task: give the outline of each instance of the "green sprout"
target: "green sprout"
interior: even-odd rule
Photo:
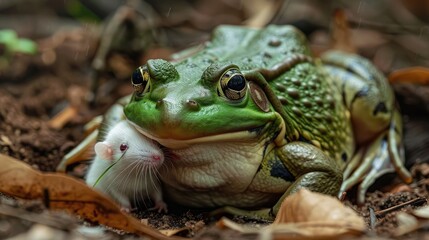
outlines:
[[[37,52],[37,44],[30,39],[22,38],[18,37],[15,31],[8,29],[0,30],[0,48],[3,48],[3,50],[0,54],[0,69],[8,66],[12,58],[15,53],[36,54]]]
[[[0,44],[4,45],[5,49],[5,55],[9,54],[18,53],[33,54],[37,53],[37,47],[36,43],[29,39],[23,38],[18,38],[18,37],[15,31],[8,29],[3,29],[5,30],[0,30]]]

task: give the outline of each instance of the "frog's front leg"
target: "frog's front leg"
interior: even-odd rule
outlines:
[[[337,195],[342,182],[342,172],[335,160],[326,155],[322,150],[308,143],[298,142],[291,142],[274,150],[271,154],[266,155],[262,163],[262,167],[256,175],[253,182],[257,185],[261,184],[260,188],[267,189],[271,187],[262,184],[267,178],[271,177],[273,162],[277,162],[279,164],[283,164],[284,167],[280,168],[283,173],[276,173],[291,178],[292,183],[283,194],[273,207],[254,211],[239,209],[232,207],[225,207],[217,210],[212,214],[228,213],[236,215],[246,216],[251,218],[272,220],[276,216],[283,201],[286,197],[296,192],[301,188],[305,188],[311,191],[332,195]]]
[[[295,180],[275,205],[272,209],[272,213],[276,215],[284,199],[285,198],[303,188],[305,188],[311,191],[322,193],[334,196],[338,194],[343,178],[342,171],[335,160],[331,158],[320,149],[310,144],[303,142],[291,142],[277,149],[276,151],[279,158],[285,166],[295,178]]]

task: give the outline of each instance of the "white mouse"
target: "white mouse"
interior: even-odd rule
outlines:
[[[164,163],[164,155],[161,149],[152,141],[137,131],[131,124],[124,120],[113,126],[108,132],[103,142],[97,142],[94,148],[96,155],[92,163],[86,176],[86,183],[107,194],[120,204],[125,211],[131,210],[132,203],[146,199],[151,198],[155,205],[154,209],[167,212],[167,205],[163,202],[161,187],[158,176],[158,168]]]

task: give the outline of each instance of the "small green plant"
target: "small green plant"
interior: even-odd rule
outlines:
[[[37,44],[30,39],[22,38],[18,37],[15,31],[8,29],[0,30],[0,70],[8,66],[12,58],[15,53],[33,54],[37,53]]]
[[[0,44],[4,45],[5,49],[5,51],[4,55],[8,54],[19,53],[33,54],[37,53],[37,47],[36,43],[29,39],[23,38],[18,38],[18,37],[15,31],[8,29],[4,29],[6,30],[0,30]]]

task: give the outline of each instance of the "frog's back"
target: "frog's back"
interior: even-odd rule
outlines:
[[[197,63],[200,72],[204,71],[210,64],[217,62],[230,62],[236,64],[243,70],[248,70],[258,68],[268,68],[273,66],[284,60],[284,57],[295,53],[310,55],[310,51],[306,45],[300,44],[305,40],[305,36],[295,28],[291,26],[281,26],[271,25],[262,29],[258,29],[229,25],[221,25],[214,30],[211,41],[207,42],[202,50],[197,53],[190,58],[184,58],[184,60],[176,63],[176,68],[186,67],[189,68],[192,63]],[[182,58],[180,53],[177,58]],[[184,56],[188,57],[190,56],[184,53]]]
[[[354,150],[354,140],[348,112],[343,104],[340,89],[321,69],[317,63],[304,61],[292,67],[287,71],[272,79],[267,79],[273,91],[282,105],[287,115],[285,121],[291,131],[287,133],[288,141],[304,141],[317,146],[324,150],[327,154],[333,157],[341,163],[349,160]],[[266,69],[273,69],[280,63],[297,55],[311,56],[304,35],[292,26],[279,26],[271,25],[261,30],[229,26],[219,27],[215,33],[215,37],[211,43],[208,51],[228,59],[233,63],[238,65],[243,70]]]

